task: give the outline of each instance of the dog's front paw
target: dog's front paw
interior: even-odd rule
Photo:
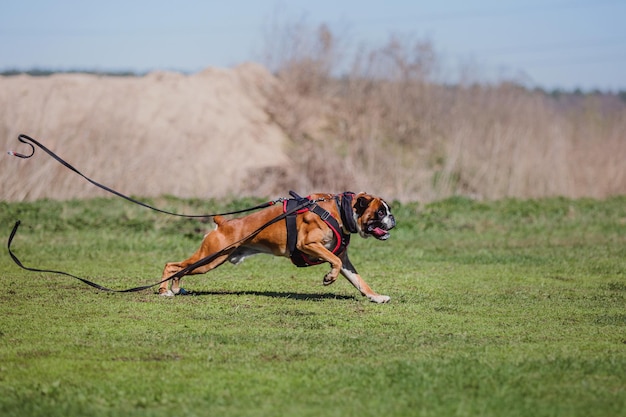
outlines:
[[[333,284],[336,280],[337,279],[337,275],[333,276],[332,272],[328,272],[330,273],[326,274],[323,280],[323,285],[326,286]]]
[[[159,295],[165,297],[173,297],[176,295],[171,290],[167,289],[165,290],[161,290],[159,291]]]
[[[367,297],[370,299],[369,300],[376,303],[386,303],[390,301],[390,297],[385,295],[371,295]]]

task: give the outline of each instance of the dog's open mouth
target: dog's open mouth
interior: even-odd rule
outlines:
[[[390,233],[386,230],[381,227],[379,226],[381,225],[370,224],[367,228],[367,233],[372,235],[376,238],[380,240],[386,240],[390,237]]]

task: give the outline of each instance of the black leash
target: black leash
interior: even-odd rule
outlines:
[[[21,268],[29,271],[58,274],[74,278],[90,286],[103,291],[124,293],[142,291],[176,278],[180,278],[190,272],[213,261],[220,256],[235,248],[246,240],[253,237],[267,227],[306,207],[313,206],[317,202],[301,197],[294,192],[290,191],[291,196],[298,201],[298,205],[286,212],[269,221],[246,237],[210,255],[166,278],[156,283],[123,290],[114,290],[75,275],[62,271],[34,268],[25,266],[11,250],[11,245],[21,223],[19,219],[15,224],[8,240],[8,252],[14,262]],[[31,158],[35,152],[35,145],[45,152],[56,161],[94,185],[106,191],[133,203],[160,213],[187,218],[205,218],[226,215],[238,214],[268,207],[285,200],[282,198],[249,208],[222,213],[193,215],[182,214],[171,212],[157,208],[123,194],[86,176],[77,169],[35,139],[25,134],[21,134],[17,137],[20,142],[30,146],[32,152],[28,155],[8,150],[9,155],[25,159]]]
[[[214,217],[220,215],[229,215],[242,213],[252,211],[271,206],[282,200],[266,202],[253,207],[229,212],[212,214],[190,215],[174,213],[154,207],[125,195],[107,186],[97,182],[86,176],[70,164],[35,139],[24,134],[19,134],[18,139],[19,141],[31,147],[31,151],[29,155],[22,154],[12,151],[8,151],[9,155],[25,159],[31,158],[35,152],[35,145],[41,149],[58,162],[67,168],[80,176],[92,184],[106,191],[133,203],[158,212],[179,217],[192,218],[201,218]]]
[[[299,202],[296,206],[265,223],[247,236],[229,245],[224,248],[205,257],[195,263],[160,281],[155,283],[137,287],[121,290],[110,289],[101,285],[69,273],[62,271],[26,267],[11,250],[11,246],[14,238],[21,223],[19,219],[15,224],[8,240],[7,246],[9,254],[15,263],[20,267],[28,271],[50,273],[62,275],[74,278],[94,288],[107,292],[114,292],[121,293],[136,292],[152,288],[165,282],[182,277],[194,270],[211,262],[217,258],[234,249],[247,240],[255,236],[263,230],[271,225],[304,208],[313,206],[324,199],[310,200],[299,196],[294,192],[290,190],[290,194]]]

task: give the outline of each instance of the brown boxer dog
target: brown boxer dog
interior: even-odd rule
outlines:
[[[295,218],[296,237],[291,238],[297,251],[312,263],[328,262],[331,268],[322,281],[324,285],[330,285],[335,281],[340,273],[363,295],[373,302],[386,304],[391,297],[375,293],[358,273],[348,258],[347,245],[351,233],[358,233],[362,238],[374,237],[380,240],[389,239],[389,232],[396,224],[389,206],[383,199],[362,192],[357,194],[345,193],[336,195],[328,194],[316,194],[306,197],[320,207],[315,211],[308,209],[299,211]],[[224,252],[207,264],[192,270],[187,274],[200,274],[205,273],[219,266],[227,260],[234,264],[239,263],[249,256],[261,253],[293,258],[293,254],[289,247],[286,220],[282,219],[272,224],[255,234],[255,230],[285,213],[285,208],[278,205],[273,205],[258,212],[239,218],[226,219],[221,216],[214,216],[215,229],[206,234],[199,249],[189,258],[181,262],[171,262],[166,264],[162,274],[164,279],[210,255],[227,248]],[[171,289],[168,288],[168,281],[163,282],[158,290],[161,295],[168,296],[186,292],[180,286],[180,278],[171,279]],[[321,208],[336,220],[331,222],[325,221],[319,213]],[[333,224],[341,227],[340,231],[334,230]],[[343,246],[338,241],[344,239]],[[249,238],[245,237],[254,234]]]

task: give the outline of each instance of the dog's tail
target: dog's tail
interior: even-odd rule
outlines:
[[[223,216],[218,215],[213,217],[213,221],[215,224],[215,225],[219,227],[227,221]]]

